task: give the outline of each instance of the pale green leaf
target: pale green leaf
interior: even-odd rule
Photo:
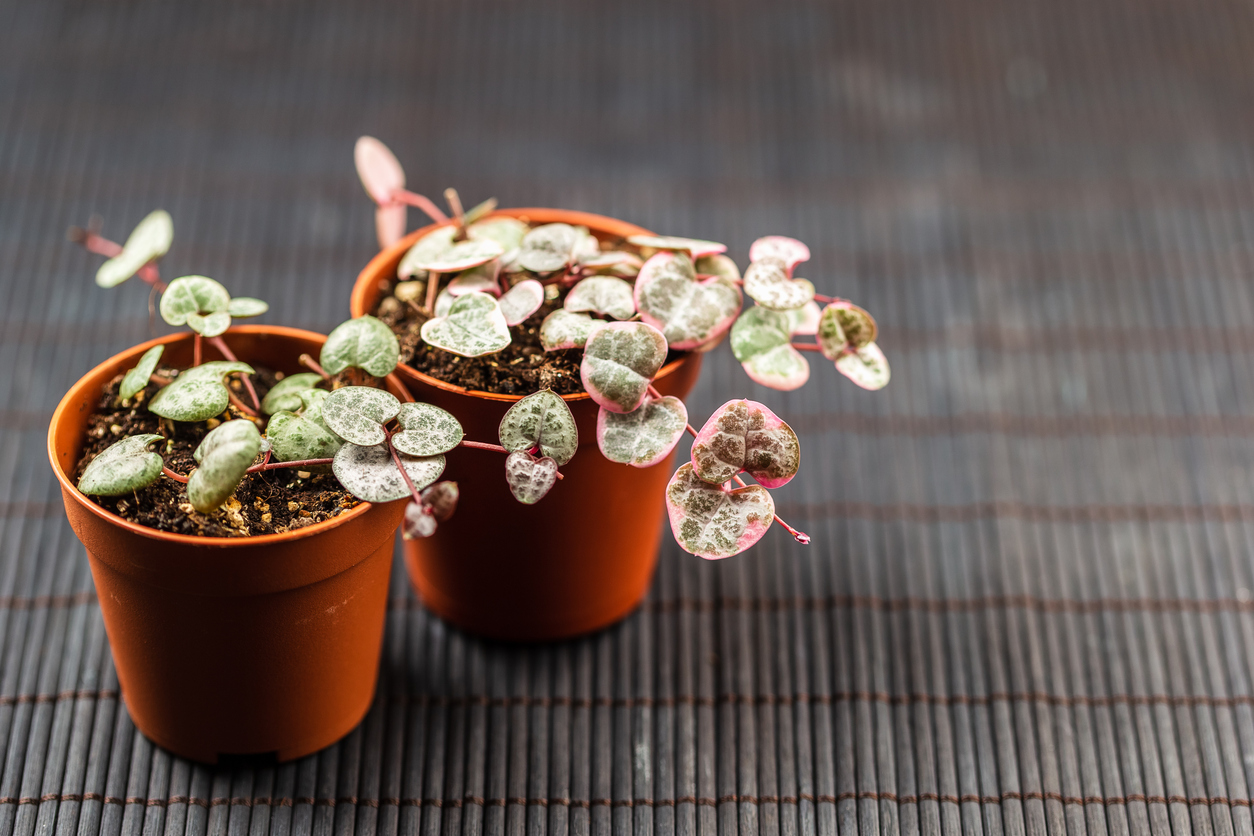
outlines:
[[[656,465],[665,459],[678,443],[686,431],[688,416],[685,405],[679,398],[669,396],[658,399],[647,398],[641,406],[632,412],[623,414],[612,412],[603,408],[599,410],[597,428],[599,449],[606,458],[615,462],[642,468]]]
[[[595,320],[587,314],[571,312],[561,308],[551,312],[542,322],[539,335],[543,348],[547,351],[583,347],[593,328],[601,324],[600,320]]]
[[[261,315],[268,310],[268,303],[261,299],[250,297],[233,297],[228,304],[227,312],[231,317],[244,318]]]
[[[374,317],[366,315],[345,322],[333,329],[320,351],[320,363],[327,373],[335,375],[351,367],[357,367],[376,377],[383,377],[392,372],[399,361],[400,349],[396,336],[388,326]]]
[[[191,275],[174,279],[162,294],[160,305],[161,316],[169,325],[176,326],[185,324],[189,315],[226,312],[230,302],[230,296],[227,290],[218,282],[205,276]]]
[[[628,320],[637,313],[633,295],[634,289],[632,285],[623,279],[604,276],[592,276],[579,281],[570,291],[564,301],[563,307],[570,312],[594,312],[607,315],[617,320]]]
[[[501,246],[504,253],[519,247],[528,230],[528,225],[517,219],[508,217],[494,217],[471,223],[467,229],[467,234],[471,240],[490,240]]]
[[[159,434],[142,434],[125,438],[109,446],[99,454],[86,466],[78,484],[78,489],[87,496],[114,496],[127,494],[149,485],[160,477],[164,464],[162,456],[151,449],[153,445],[164,440]]]
[[[414,456],[430,456],[447,452],[459,444],[464,434],[462,426],[452,414],[436,406],[425,403],[406,403],[401,405],[397,418],[403,430],[392,435],[392,444],[398,451]]]
[[[581,379],[590,396],[601,406],[611,411],[623,413],[634,411],[642,402],[652,379],[664,363],[667,353],[667,342],[662,333],[655,328],[642,322],[616,322],[600,326],[594,330],[587,340],[581,366]]]
[[[122,400],[128,400],[146,387],[164,351],[164,345],[157,345],[147,350],[142,356],[136,366],[128,371],[120,384],[119,395]]]
[[[578,450],[578,430],[572,413],[564,399],[549,389],[543,389],[519,400],[505,413],[499,428],[500,443],[509,451],[523,451],[538,447],[541,454],[553,458],[560,466],[568,463]]]
[[[387,438],[382,426],[397,416],[401,402],[388,391],[361,386],[351,386],[334,390],[321,403],[321,416],[326,425],[340,437],[356,445],[369,446],[382,444]]]
[[[255,424],[250,420],[240,419],[225,422],[209,432],[194,452],[194,457],[200,466],[190,475],[187,485],[188,499],[194,508],[203,513],[213,512],[230,497],[261,449],[261,437]]]
[[[274,385],[262,400],[262,410],[267,414],[274,414],[281,411],[296,411],[302,408],[301,392],[315,388],[322,380],[321,376],[315,373],[296,373],[285,377]]]
[[[775,310],[791,310],[801,308],[814,299],[815,289],[812,283],[805,279],[790,278],[783,263],[777,259],[768,259],[753,262],[745,272],[743,285],[745,294],[751,297],[760,305]]]
[[[540,273],[547,273],[565,268],[575,256],[575,250],[584,240],[583,234],[574,227],[563,223],[552,223],[535,227],[526,233],[520,245],[519,253],[514,260],[515,264],[527,270]]]
[[[277,461],[299,461],[332,457],[344,443],[339,437],[334,434],[319,420],[308,413],[297,415],[289,411],[277,411],[267,424],[266,436],[271,444],[273,458]]]
[[[421,338],[428,344],[465,357],[474,357],[497,352],[510,345],[509,326],[496,300],[486,293],[472,292],[456,298],[446,316],[433,318],[424,323],[421,330]]]
[[[231,316],[225,312],[217,312],[206,315],[195,313],[188,314],[186,318],[186,325],[197,333],[206,338],[216,337],[227,331],[231,323]]]
[[[97,284],[102,287],[113,287],[131,277],[146,264],[165,255],[172,244],[173,234],[172,218],[165,210],[155,210],[143,219],[132,232],[124,245],[121,253],[105,262],[99,269],[96,278]]]

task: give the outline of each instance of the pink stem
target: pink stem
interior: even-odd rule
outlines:
[[[220,336],[210,338],[209,343],[214,345],[227,360],[238,362],[237,358]],[[242,379],[246,389],[249,394],[255,409],[259,411],[261,408],[258,396],[249,376],[245,374]],[[252,412],[253,415],[257,415],[257,412]]]
[[[819,294],[816,293],[814,297],[814,301],[824,304],[828,304],[842,300],[838,297],[832,297]]]
[[[227,387],[229,401],[233,405],[241,412],[254,418],[259,417],[258,413],[253,409],[249,407],[244,403],[233,392]]]
[[[398,453],[391,442],[392,433],[384,429],[387,439],[386,443],[390,454],[403,479],[410,491],[415,501],[419,506],[423,505],[421,494],[412,481],[408,474]]]
[[[193,349],[193,367],[198,367],[201,363],[201,338],[200,334],[194,332]]]
[[[507,455],[511,452],[502,446],[483,442],[468,441],[463,439],[459,444],[459,446],[475,449],[485,450],[502,453]],[[559,480],[564,479],[564,476],[559,470],[556,475]]]
[[[464,217],[464,210],[458,194],[455,189],[449,187],[444,192],[445,198],[453,214],[454,219],[458,228],[459,236],[464,233],[465,228]]]
[[[774,519],[786,530],[793,536],[796,541],[804,545],[810,544],[811,540],[809,535],[796,529],[790,525],[775,513]],[[740,487],[748,487],[742,478],[738,475],[732,478]]]
[[[322,377],[325,382],[331,382],[331,377],[309,354],[305,353],[298,358],[298,362],[308,368]]]
[[[426,197],[401,188],[394,191],[392,196],[395,201],[413,206],[421,210],[437,223],[443,223],[449,220],[448,216]]]
[[[188,482],[188,478],[176,473],[167,467],[163,467],[163,474],[175,481],[185,484]]]
[[[434,316],[434,307],[437,293],[440,273],[428,271],[427,281],[425,311],[430,316]]]
[[[822,350],[820,346],[814,343],[797,343],[795,342],[790,345],[795,349],[801,351],[808,351],[817,352]]]

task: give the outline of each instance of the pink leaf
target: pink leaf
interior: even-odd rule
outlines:
[[[706,559],[721,559],[740,553],[761,539],[774,520],[774,503],[770,493],[761,486],[755,485],[729,490],[721,486],[709,484],[697,476],[691,463],[685,463],[675,473],[666,489],[666,504],[672,531],[682,549]]]
[[[558,466],[555,460],[547,456],[537,459],[525,451],[512,452],[507,458],[505,466],[507,482],[515,498],[523,504],[534,504],[544,497],[557,481]]]
[[[728,401],[715,412],[701,429],[692,445],[692,460],[697,476],[710,484],[721,485],[746,470],[765,488],[776,488],[788,483],[795,475],[800,465],[800,444],[795,432],[768,408],[758,402],[740,399]]]
[[[784,262],[789,273],[799,263],[810,260],[811,255],[809,249],[804,243],[795,239],[783,236],[774,235],[759,238],[751,245],[750,254],[750,260],[754,262],[771,258],[777,258]]]
[[[403,204],[395,204],[376,207],[376,226],[378,242],[382,250],[393,245],[404,236],[407,223],[407,207]]]
[[[375,202],[381,205],[392,203],[394,199],[394,193],[405,186],[405,177],[403,169],[394,154],[381,142],[373,137],[363,136],[357,140],[354,151],[354,158],[358,174],[365,189]]]
[[[544,304],[545,288],[539,281],[532,279],[527,279],[516,284],[500,297],[499,305],[508,325],[512,326],[520,324],[526,320]]]

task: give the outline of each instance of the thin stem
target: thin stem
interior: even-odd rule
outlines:
[[[227,345],[220,335],[216,337],[210,338],[209,342],[217,348],[224,358],[237,363],[238,359]],[[245,387],[249,394],[255,409],[259,411],[261,407],[259,398],[249,376],[244,374],[243,381]],[[256,415],[257,411],[250,414]]]
[[[483,442],[468,441],[463,439],[459,444],[459,446],[475,449],[487,450],[508,455],[512,452],[502,446]],[[556,475],[559,480],[564,479],[564,475],[559,470]]]
[[[435,272],[428,272],[426,291],[425,311],[430,316],[434,316],[434,309],[438,288],[439,278],[440,274]]]
[[[796,541],[804,545],[810,544],[811,540],[809,535],[796,529],[790,525],[775,513],[774,519],[786,530],[793,536]],[[738,475],[732,478],[740,487],[748,487],[742,478]]]
[[[816,293],[814,297],[814,301],[824,304],[829,304],[837,301],[841,301],[839,297],[831,297]]]
[[[246,404],[227,386],[228,396],[230,403],[240,412],[255,418],[259,417],[259,413]]]
[[[443,223],[449,220],[448,216],[441,210],[428,198],[422,195],[414,193],[402,188],[394,191],[392,196],[395,201],[416,207],[425,213],[434,221],[438,223]]]
[[[70,240],[83,246],[87,251],[110,258],[115,257],[123,251],[123,247],[119,244],[98,234],[94,230],[71,227],[67,236]],[[161,292],[167,287],[160,279],[159,273],[154,262],[148,262],[139,269],[136,274],[144,281]]]
[[[459,231],[459,235],[463,233],[465,229],[464,216],[464,210],[457,192],[453,187],[445,188],[444,195],[449,206]]]
[[[286,462],[268,462],[264,461],[260,464],[250,467],[247,472],[251,473],[285,468],[296,467],[302,469],[308,469],[316,466],[332,464],[334,460],[333,458],[323,458],[317,459]]]
[[[162,387],[169,385],[173,380],[153,374],[149,377],[150,382]]]
[[[200,333],[194,333],[193,348],[193,367],[198,367],[201,363],[202,350],[201,341],[202,339]]]
[[[406,470],[397,450],[394,447],[391,441],[392,433],[387,431],[385,427],[386,441],[389,452],[405,483],[409,489],[415,501],[420,507],[423,503],[421,493],[414,484]]]
[[[155,325],[156,311],[155,299],[159,291],[158,285],[154,283],[151,287],[148,299],[149,327],[150,335],[156,337],[156,329]]]
[[[188,482],[188,477],[185,477],[175,472],[168,467],[163,467],[162,473],[171,479],[180,483],[185,484]]]
[[[331,377],[308,353],[303,353],[298,357],[298,362],[302,365],[321,376],[324,381],[331,382]]]
[[[815,343],[802,343],[792,342],[791,347],[800,351],[805,351],[818,352],[822,350],[820,346]]]

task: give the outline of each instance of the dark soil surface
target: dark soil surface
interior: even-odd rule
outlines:
[[[229,501],[212,514],[200,514],[188,502],[185,485],[165,476],[145,488],[124,497],[90,497],[102,507],[131,522],[162,531],[190,535],[225,537],[271,534],[294,530],[332,518],[360,503],[330,474],[303,474],[295,469],[285,468],[247,474]],[[248,417],[231,406],[220,418],[198,423],[176,423],[159,418],[144,406],[161,387],[153,383],[124,405],[117,397],[122,375],[117,376],[102,393],[74,476],[76,480],[89,462],[104,449],[126,436],[156,432],[171,441],[163,452],[166,467],[186,477],[196,466],[192,453],[207,433],[224,420]],[[260,398],[280,379],[271,371],[260,368],[252,380]],[[247,403],[248,396],[239,380],[232,378],[231,387],[238,397]],[[172,376],[175,370],[162,366],[157,376]]]

